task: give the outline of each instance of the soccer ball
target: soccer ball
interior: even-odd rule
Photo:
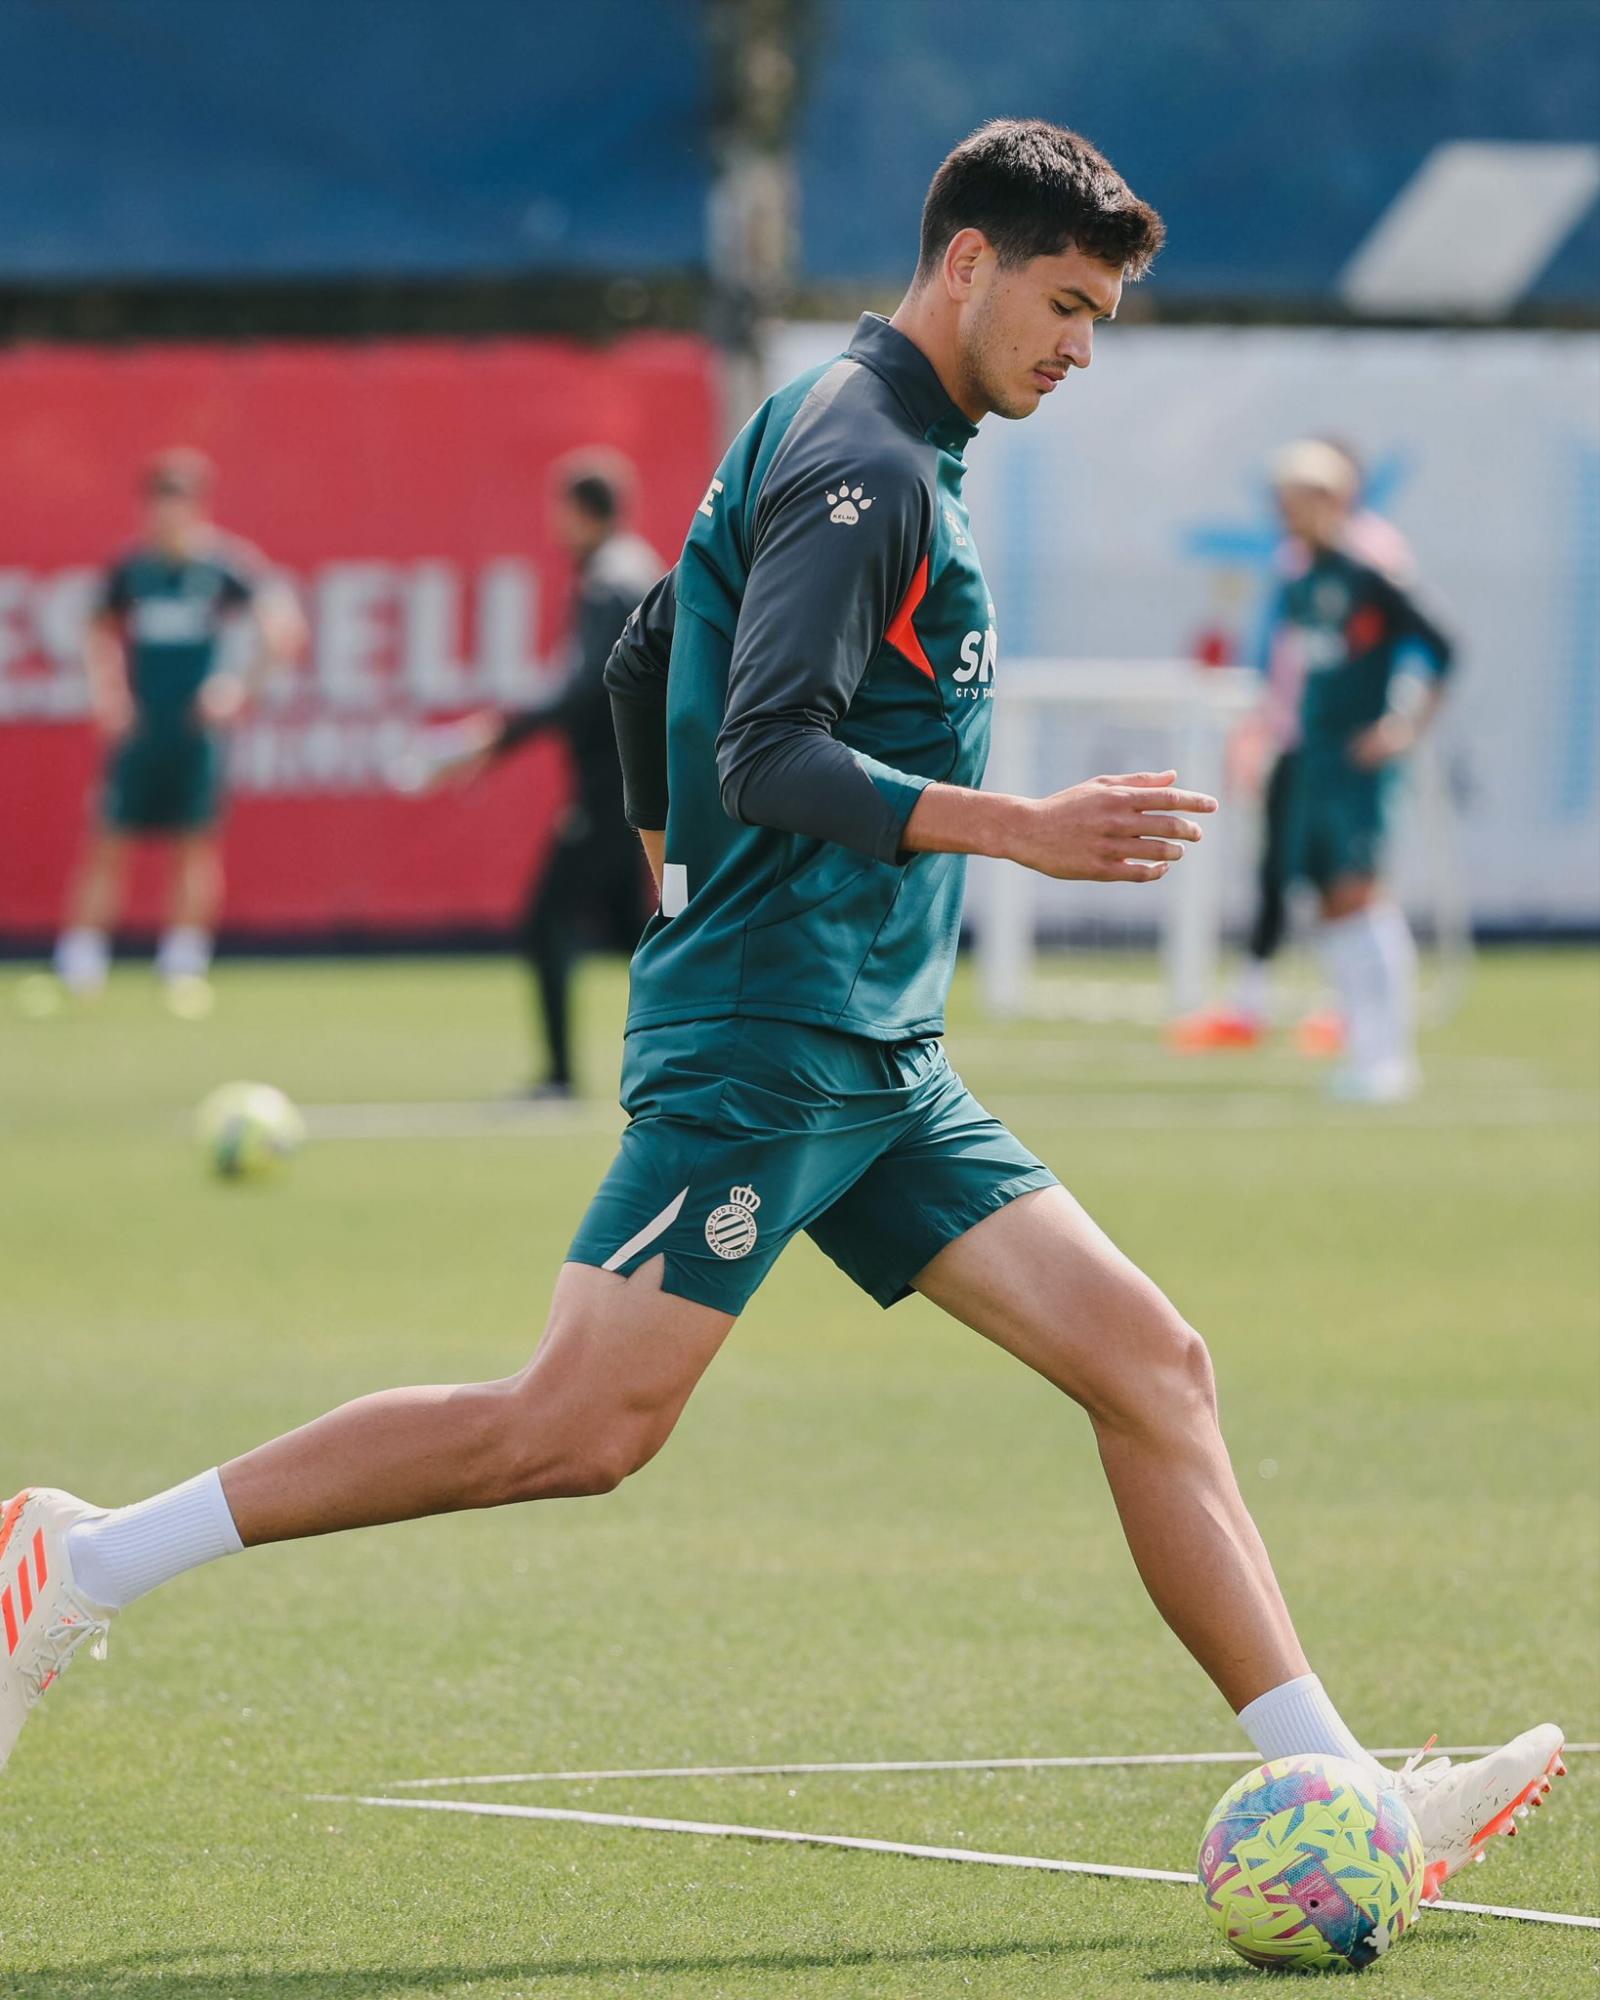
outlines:
[[[281,1090],[264,1083],[238,1082],[223,1085],[209,1094],[199,1107],[195,1127],[206,1160],[217,1176],[227,1179],[259,1178],[276,1170],[303,1144],[306,1135],[303,1117]]]
[[[1268,1762],[1244,1775],[1224,1793],[1210,1816],[1202,1838],[1197,1871],[1204,1901],[1227,1942],[1254,1965],[1284,1969],[1364,1968],[1389,1948],[1419,1913],[1425,1864],[1419,1832],[1408,1807],[1394,1791],[1375,1782],[1368,1771],[1342,1758],[1300,1754]]]

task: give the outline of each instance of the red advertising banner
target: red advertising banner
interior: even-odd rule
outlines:
[[[310,653],[231,733],[225,928],[237,934],[388,934],[505,923],[542,855],[567,782],[560,746],[540,740],[469,789],[410,799],[388,783],[397,755],[422,723],[481,707],[514,708],[540,698],[558,670],[571,575],[546,519],[551,462],[573,448],[602,444],[626,453],[640,474],[633,526],[671,561],[718,449],[712,350],[693,336],[638,335],[603,350],[548,340],[22,350],[0,355],[0,939],[40,938],[51,933],[104,754],[88,724],[80,654],[83,619],[101,569],[137,537],[137,472],[153,451],[177,442],[202,447],[220,468],[215,512],[222,527],[256,545],[297,586],[312,629]],[[128,921],[149,929],[160,915],[151,869],[136,875]]]

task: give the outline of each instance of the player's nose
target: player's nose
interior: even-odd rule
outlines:
[[[1086,369],[1091,365],[1093,345],[1093,329],[1091,325],[1068,325],[1057,345],[1057,357],[1065,366]]]

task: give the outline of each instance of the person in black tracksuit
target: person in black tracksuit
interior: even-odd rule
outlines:
[[[536,737],[555,731],[567,742],[573,770],[574,795],[557,828],[547,863],[532,883],[518,938],[534,980],[546,1049],[547,1070],[529,1086],[534,1098],[563,1098],[575,1089],[570,1017],[570,978],[584,944],[631,953],[653,905],[637,837],[625,817],[621,771],[603,672],[628,616],[667,567],[648,545],[622,525],[629,483],[622,464],[593,458],[573,462],[560,479],[555,506],[557,532],[577,561],[568,677],[553,701],[500,719],[486,748],[495,761]]]

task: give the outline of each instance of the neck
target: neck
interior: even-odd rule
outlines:
[[[979,424],[990,408],[967,382],[961,366],[954,324],[932,285],[910,289],[888,323],[915,345],[929,361],[952,402],[970,422]]]

